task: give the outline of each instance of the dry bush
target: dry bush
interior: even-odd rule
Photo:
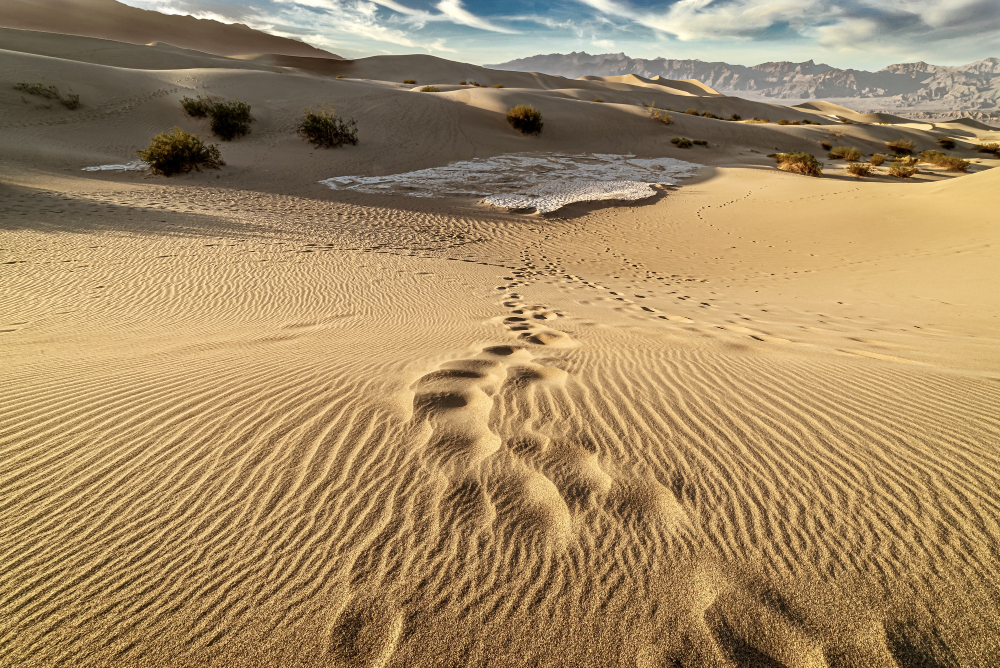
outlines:
[[[700,115],[703,117],[712,119],[721,120],[718,116],[713,113],[707,111],[703,111]]]
[[[879,153],[875,153],[870,157],[869,163],[874,166],[879,166],[885,163],[886,157],[884,154]]]
[[[507,111],[507,121],[513,128],[525,134],[539,134],[543,127],[542,117],[539,111],[532,106],[524,105],[518,105]]]
[[[729,120],[732,121],[736,122],[737,121],[741,121],[742,119],[741,115],[734,113],[730,116]]]
[[[791,152],[771,154],[767,156],[774,158],[780,170],[816,177],[822,176],[822,165],[813,155],[801,152]]]
[[[700,140],[692,140],[693,145],[699,145],[708,148],[709,145],[707,140],[702,140],[698,139]]]
[[[855,147],[838,146],[831,149],[828,157],[831,159],[842,159],[852,163],[863,159],[863,153],[859,148]]]
[[[166,176],[198,170],[202,167],[217,169],[225,164],[217,145],[207,145],[198,137],[175,126],[172,130],[158,134],[152,138],[151,143],[147,148],[136,152],[144,162],[148,163],[152,173]]]
[[[920,152],[918,158],[920,162],[931,164],[937,166],[942,167],[948,171],[961,172],[967,172],[970,164],[969,161],[934,150]]]
[[[786,119],[779,119],[781,120],[777,121],[777,124],[780,125],[784,126],[785,125],[789,125],[789,121]]]
[[[357,122],[353,119],[346,121],[342,118],[335,115],[333,105],[326,105],[314,111],[312,108],[307,108],[297,130],[299,134],[312,144],[318,148],[336,148],[348,143],[354,145],[358,144],[357,131]]]
[[[1000,144],[996,143],[989,143],[985,144],[977,145],[976,150],[980,153],[990,154],[996,157],[1000,157]]]
[[[32,83],[19,83],[14,86],[15,89],[23,92],[29,95],[55,100],[68,109],[75,110],[81,106],[79,95],[70,93],[64,99],[56,86],[46,86],[40,82]]]
[[[911,140],[905,139],[900,139],[895,141],[886,142],[886,147],[897,155],[910,155],[915,147],[915,143]]]
[[[342,79],[346,78],[346,75],[338,75],[337,74],[336,79]]]
[[[695,115],[695,116],[699,115],[699,114],[698,110],[691,108],[684,110],[685,115],[686,114],[691,115]]]
[[[869,164],[858,162],[852,162],[848,164],[847,169],[848,173],[858,178],[870,176],[875,169]]]
[[[603,103],[604,101],[603,99],[598,97],[594,97],[592,100],[593,102],[598,103]]]
[[[428,85],[421,88],[420,87],[420,92],[430,92],[435,93],[440,92],[440,89],[435,86],[431,85]]]
[[[679,137],[674,137],[670,142],[675,145],[679,148],[688,149],[692,147],[693,143],[690,139]]]
[[[945,150],[952,150],[956,147],[956,142],[953,138],[943,137],[937,139],[938,144]]]
[[[651,108],[650,112],[650,116],[652,119],[657,120],[665,124],[671,124],[672,120],[670,113],[668,111],[654,108]]]
[[[832,148],[832,144],[830,142],[826,141],[821,141],[821,147],[828,151]]]
[[[500,84],[495,84],[490,87],[496,89],[500,89],[504,88],[504,85]]]
[[[203,118],[208,116],[215,104],[221,101],[221,98],[209,95],[199,95],[195,98],[191,98],[186,96],[181,99],[181,104],[182,108],[188,116],[196,118]]]
[[[460,81],[459,84],[463,86],[468,85],[466,81]]]
[[[894,159],[888,170],[890,175],[899,178],[909,178],[917,173],[917,169],[912,160]]]
[[[852,125],[854,122],[850,119],[842,117],[838,117],[838,120],[843,124]]]
[[[758,118],[756,117],[746,122],[749,123],[770,123],[770,120],[766,118]]]
[[[405,79],[401,82],[404,84],[410,84],[414,85],[418,82],[414,79]]]

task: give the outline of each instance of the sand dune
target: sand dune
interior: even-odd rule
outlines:
[[[133,50],[93,63],[92,43],[46,36],[31,48],[0,51],[0,79],[47,82],[82,95],[79,111],[43,104],[0,85],[0,552],[0,665],[150,666],[810,666],[994,666],[999,655],[1000,437],[999,230],[985,194],[995,191],[1000,174],[986,158],[961,177],[928,168],[911,182],[851,179],[831,163],[820,180],[779,172],[765,155],[777,149],[813,151],[828,138],[874,151],[903,136],[931,149],[944,130],[833,121],[827,113],[628,84],[495,72],[502,89],[460,87],[461,65],[422,56],[354,60],[347,80],[295,60],[217,58],[147,46],[165,66],[130,67]],[[465,197],[406,197],[328,188],[319,181],[340,176],[383,177],[475,159],[545,153],[625,155],[699,163],[698,175],[641,202],[575,204],[549,216],[506,212]],[[178,100],[201,92],[245,99],[257,118],[249,137],[221,144],[227,167],[168,179],[135,172],[83,172],[86,166],[128,161],[152,134],[176,124],[208,136],[208,124],[183,117]],[[359,145],[317,152],[294,134],[301,108],[325,102],[359,121]],[[652,100],[665,107],[818,121],[805,127],[729,122],[677,113],[671,126],[652,120],[641,104]],[[506,125],[504,111],[518,102],[536,105],[547,123],[539,137],[523,137]],[[678,149],[674,137],[706,138],[710,148]],[[399,82],[411,76],[444,92],[427,94]],[[973,158],[977,127],[955,152]]]
[[[129,6],[113,0],[5,0],[0,7],[0,26],[17,29],[69,35],[78,35],[139,44],[163,42],[183,48],[199,50],[221,55],[231,55],[261,52],[328,58],[340,57],[299,41],[258,31],[241,24],[227,24],[208,19],[198,19],[191,16],[165,14]]]

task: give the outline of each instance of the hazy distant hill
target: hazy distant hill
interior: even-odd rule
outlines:
[[[139,44],[165,42],[175,46],[225,56],[259,53],[273,53],[282,55],[339,58],[335,55],[299,41],[258,31],[241,24],[227,24],[216,21],[179,15],[169,15],[128,6],[114,0],[0,0],[0,27],[87,36]]]
[[[633,59],[623,53],[592,55],[582,52],[539,55],[490,66],[499,69],[542,72],[575,78],[587,75],[608,76],[632,73],[645,77],[659,76],[672,79],[697,79],[720,91],[752,93],[763,96],[784,99],[833,98],[864,98],[878,101],[881,106],[910,109],[1000,110],[1000,59],[992,58],[961,66],[937,66],[921,62],[892,65],[876,72],[837,68],[812,62],[770,62],[748,67],[720,62],[704,62],[699,60]]]

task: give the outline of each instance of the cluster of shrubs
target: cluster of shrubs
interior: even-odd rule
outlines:
[[[922,151],[918,154],[918,162],[931,164],[937,166],[942,167],[948,171],[961,172],[967,172],[970,164],[969,161],[934,150]]]
[[[852,162],[847,165],[847,170],[850,175],[860,178],[870,176],[875,169],[869,164],[861,162]]]
[[[742,117],[738,114],[733,114],[727,119],[707,111],[699,111],[693,108],[689,108],[684,111],[685,114],[718,120],[735,121],[741,121]],[[654,103],[650,103],[649,105],[644,104],[643,106],[652,107]]]
[[[979,153],[990,154],[996,157],[1000,157],[1000,144],[996,143],[989,143],[985,144],[977,145],[976,149]]]
[[[505,86],[501,84],[495,84],[491,86],[485,86],[479,83],[474,81],[468,82],[463,80],[459,82],[459,85],[463,85],[463,86],[467,85],[475,87],[490,87],[496,89],[501,89]]]
[[[428,85],[421,88],[419,92],[431,92],[436,93],[441,91],[438,87],[432,85]]]
[[[206,143],[200,138],[177,127],[153,137],[149,146],[136,152],[142,160],[148,164],[152,173],[165,176],[186,173],[203,168],[217,169],[226,164],[217,145]],[[334,148],[347,144],[357,145],[357,124],[354,119],[346,120],[335,115],[333,107],[328,105],[317,110],[306,109],[296,132],[317,148]],[[198,113],[200,108],[195,105],[189,105]],[[208,115],[207,111],[201,115]]]
[[[599,103],[603,103],[604,101],[603,99],[598,97],[594,97],[592,100],[592,102]]]
[[[506,117],[509,124],[515,129],[525,134],[539,134],[543,127],[542,117],[539,111],[532,106],[524,105],[517,105],[509,110]]]
[[[956,141],[951,138],[944,137],[936,139],[938,143],[944,150],[950,150],[954,149],[956,145]]]
[[[775,159],[778,169],[789,172],[801,174],[809,176],[818,177],[822,177],[822,165],[813,155],[802,152],[789,152],[785,153],[779,153],[769,154],[768,157]]]
[[[874,153],[869,160],[869,163],[874,166],[880,166],[885,163],[886,157],[884,154],[878,153]]]
[[[671,141],[671,143],[682,149],[688,149],[692,147],[692,145],[699,145],[708,148],[708,144],[707,140],[693,140],[681,137],[674,137]]]
[[[76,110],[81,106],[80,99],[78,94],[69,94],[65,97],[62,96],[56,86],[46,86],[40,82],[34,83],[19,83],[15,85],[15,89],[34,96],[57,101],[69,110]]]
[[[404,79],[401,83],[406,84],[416,85],[417,83],[418,82],[414,79]]]
[[[195,98],[183,97],[180,104],[189,117],[198,118],[210,117],[211,121],[211,131],[222,140],[230,141],[250,133],[250,124],[255,120],[251,114],[251,106],[237,99],[230,101],[212,95],[204,96],[200,95]]]
[[[820,125],[820,122],[814,122],[808,119],[804,119],[800,121],[789,121],[786,119],[781,119],[776,123],[783,126],[788,125],[798,126],[799,125],[809,125],[813,124]],[[765,118],[765,122],[767,122]]]

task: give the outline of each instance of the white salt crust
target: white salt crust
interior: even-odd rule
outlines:
[[[99,171],[142,171],[148,168],[148,164],[145,162],[137,160],[126,164],[112,164],[86,167],[82,168],[82,171],[94,172]]]
[[[655,195],[655,185],[675,185],[676,179],[693,176],[702,165],[666,158],[639,159],[631,155],[601,154],[554,154],[512,154],[452,163],[446,166],[384,176],[350,176],[334,177],[320,182],[334,189],[376,194],[406,195],[420,197],[479,197],[483,203],[511,210],[533,209],[547,214],[571,203],[605,200],[636,201]]]

